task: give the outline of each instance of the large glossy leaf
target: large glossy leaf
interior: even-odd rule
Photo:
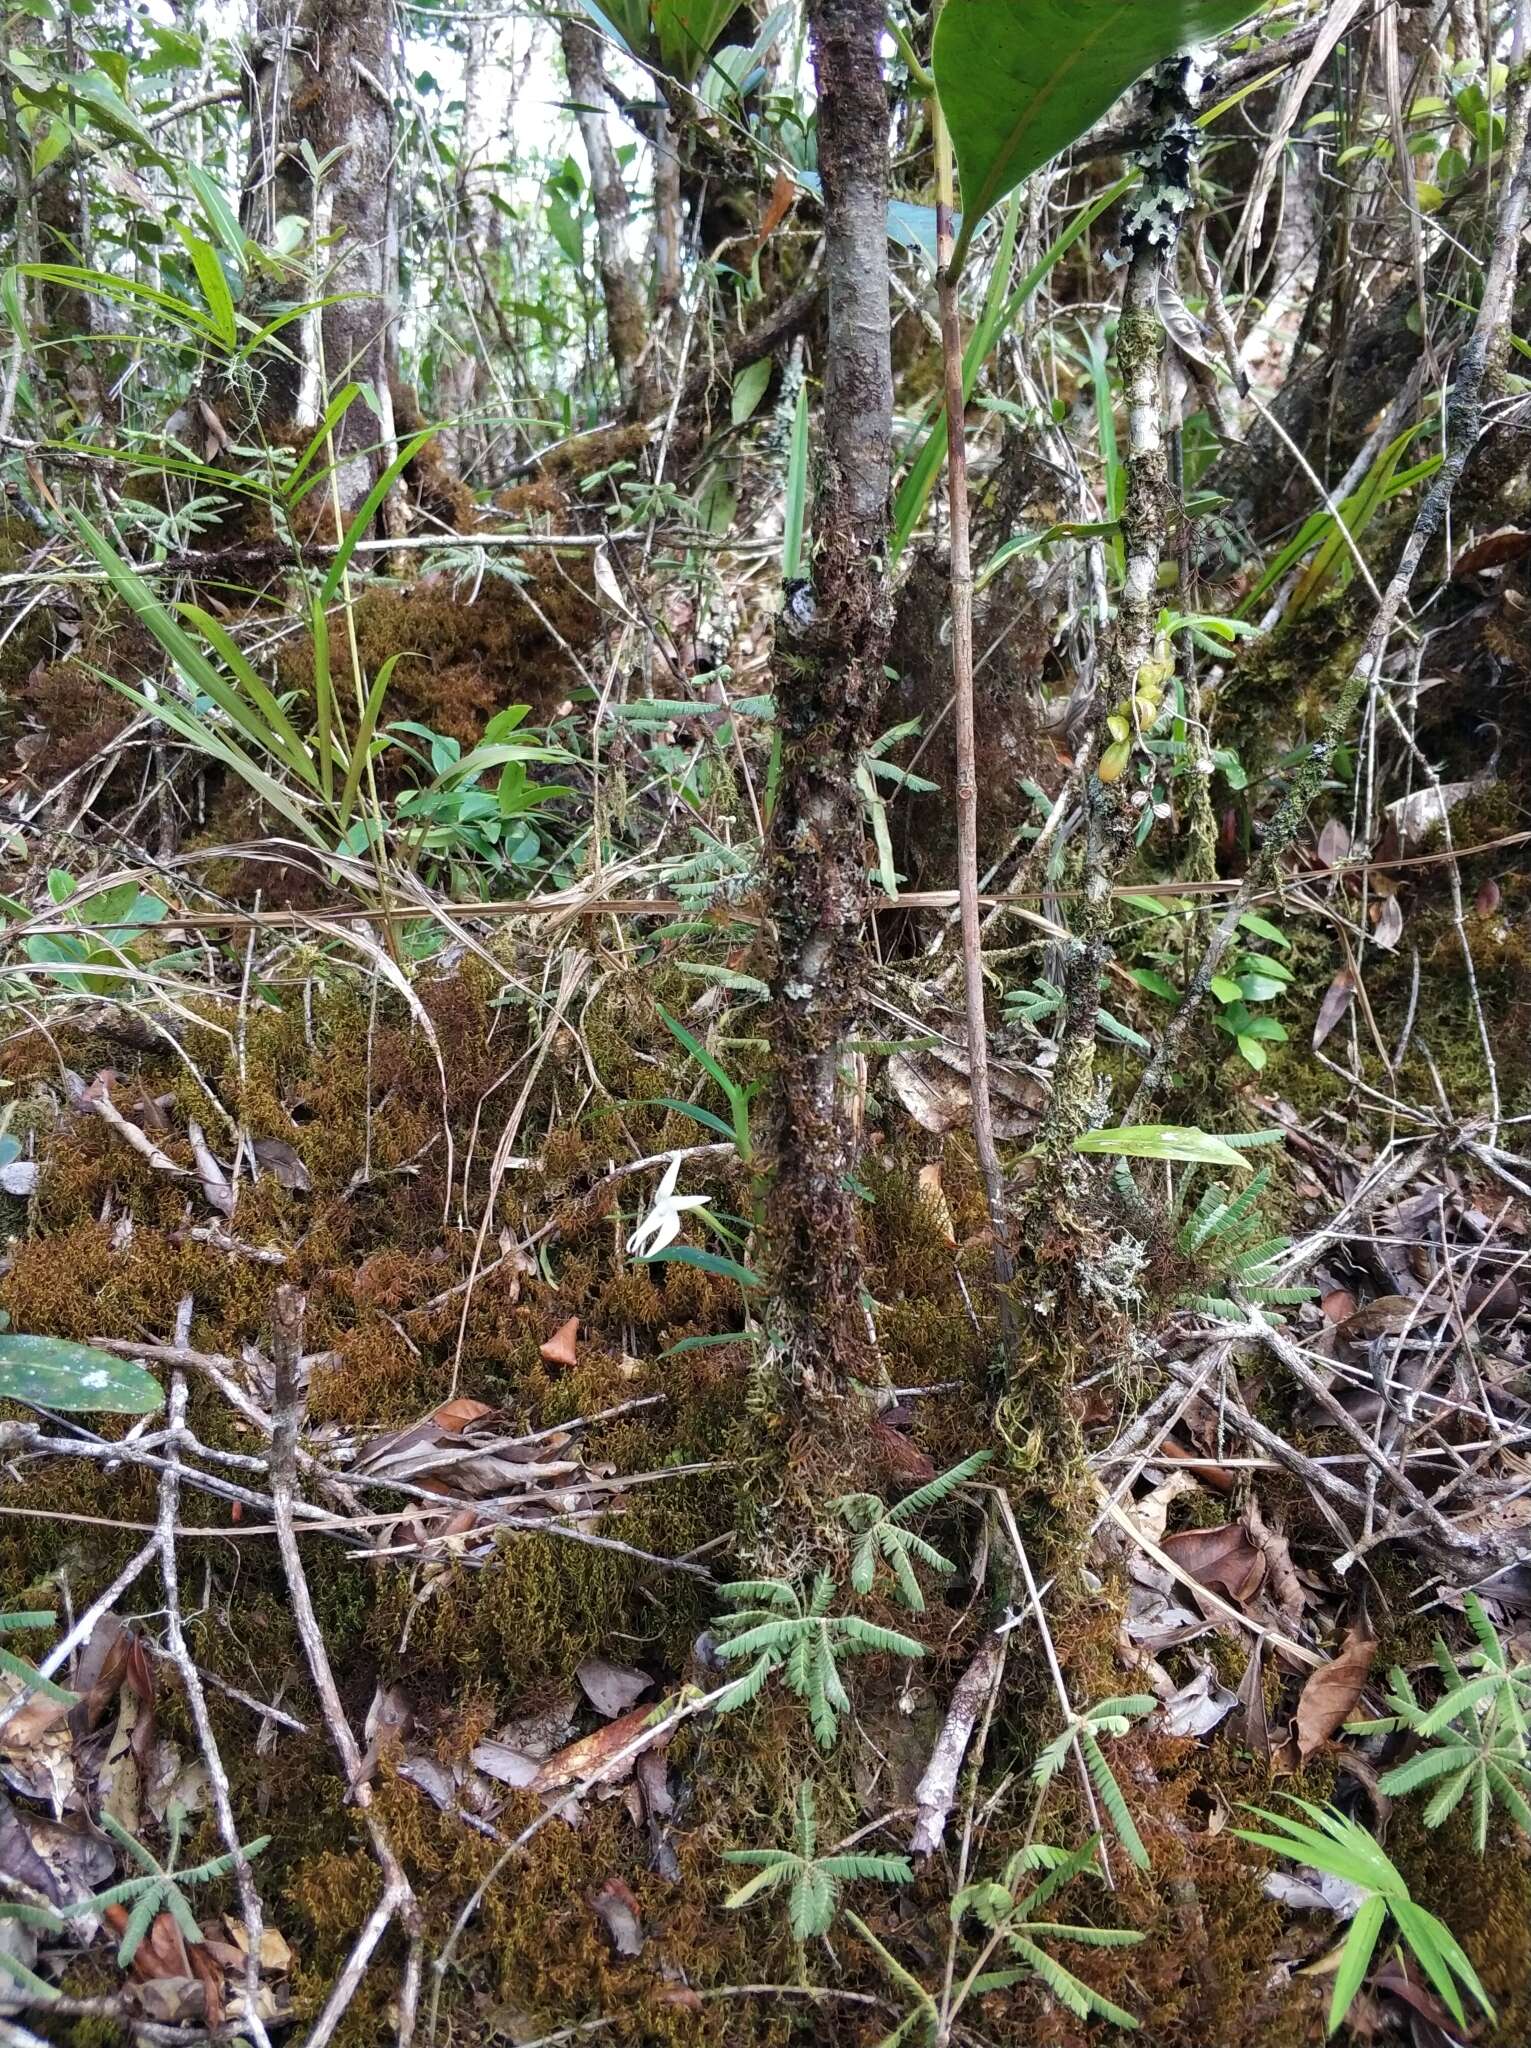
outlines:
[[[954,269],[960,269],[972,232],[984,215],[1024,178],[1056,156],[1087,130],[1139,76],[1173,53],[1215,38],[1254,10],[1250,0],[945,0],[933,40],[932,71],[957,153],[965,220],[954,254]]]
[[[734,0],[653,0],[652,10],[654,30],[663,69],[686,84],[695,79],[735,10]]]
[[[49,1337],[0,1332],[0,1398],[23,1401],[59,1411],[148,1414],[163,1406],[163,1392],[157,1381],[139,1365],[85,1345]]]

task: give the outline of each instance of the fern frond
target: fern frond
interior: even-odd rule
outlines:
[[[799,1636],[803,1627],[800,1621],[772,1617],[756,1624],[731,1637],[715,1639],[716,1652],[720,1657],[727,1658],[746,1656],[761,1650],[785,1651]]]
[[[758,1696],[772,1672],[777,1668],[781,1661],[779,1654],[767,1652],[747,1671],[741,1674],[715,1701],[715,1711],[720,1714],[732,1712],[748,1704]]]
[[[993,1453],[987,1449],[978,1451],[907,1495],[888,1512],[887,1520],[896,1524],[904,1523],[913,1516],[941,1502],[991,1460]]]
[[[1140,1869],[1147,1869],[1150,1859],[1134,1822],[1122,1791],[1094,1734],[1086,1727],[1080,1737],[1088,1773],[1119,1839],[1133,1864]]]
[[[870,1623],[860,1616],[839,1616],[841,1649],[859,1652],[879,1651],[911,1659],[921,1658],[926,1654],[924,1646],[913,1638],[891,1629]]]

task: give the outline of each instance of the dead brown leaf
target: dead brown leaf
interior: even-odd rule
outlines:
[[[308,1169],[294,1147],[286,1141],[276,1138],[259,1138],[252,1141],[251,1151],[263,1174],[268,1174],[287,1190],[307,1193],[312,1185]]]
[[[1160,1546],[1193,1580],[1242,1604],[1259,1592],[1267,1572],[1266,1558],[1241,1521],[1207,1529],[1194,1529],[1167,1535]]]
[[[799,189],[796,182],[787,171],[778,168],[763,211],[751,254],[757,254],[791,209]]]
[[[1266,1564],[1265,1593],[1273,1603],[1288,1633],[1295,1636],[1301,1628],[1306,1596],[1292,1564],[1287,1540],[1280,1531],[1266,1527],[1257,1501],[1251,1498],[1245,1512],[1245,1525],[1251,1540],[1262,1553]]]
[[[571,1316],[558,1328],[540,1348],[540,1356],[546,1363],[566,1368],[573,1368],[578,1362],[577,1339],[580,1319]]]
[[[1350,1628],[1336,1656],[1311,1671],[1303,1685],[1289,1741],[1283,1745],[1282,1760],[1286,1768],[1294,1769],[1328,1742],[1354,1710],[1362,1694],[1377,1647],[1375,1639],[1359,1626]]]
[[[1452,566],[1452,578],[1459,581],[1514,561],[1531,552],[1531,532],[1508,524],[1487,535],[1463,551]]]
[[[645,1939],[638,1902],[630,1888],[617,1876],[608,1879],[590,1901],[592,1909],[602,1924],[617,1955],[631,1957],[641,1953]]]
[[[1256,1637],[1251,1643],[1247,1665],[1238,1689],[1238,1709],[1235,1722],[1244,1743],[1257,1759],[1269,1762],[1272,1752],[1263,1686],[1263,1639]]]
[[[1293,1727],[1299,1761],[1305,1761],[1331,1737],[1355,1710],[1378,1648],[1370,1631],[1358,1627],[1348,1629],[1338,1653],[1306,1676]]]
[[[1355,993],[1355,977],[1347,970],[1341,970],[1333,979],[1320,1004],[1313,1030],[1312,1047],[1317,1052],[1338,1026],[1349,1008]]]
[[[459,1397],[441,1405],[432,1415],[431,1420],[438,1428],[450,1433],[461,1433],[473,1423],[494,1416],[497,1412],[491,1405],[464,1397]]]
[[[576,1681],[597,1711],[608,1718],[614,1718],[626,1712],[654,1682],[649,1675],[633,1667],[615,1664],[597,1655],[583,1661],[575,1670]]]
[[[1319,862],[1324,868],[1333,868],[1343,861],[1350,848],[1350,835],[1348,829],[1340,819],[1332,818],[1326,822],[1319,835],[1316,849]]]
[[[531,1781],[529,1788],[539,1793],[557,1792],[568,1786],[598,1777],[614,1758],[653,1724],[654,1709],[640,1706],[571,1743],[547,1758]],[[668,1732],[662,1728],[655,1730],[653,1747],[662,1747],[668,1742]],[[622,1770],[623,1775],[632,1768],[630,1760]],[[602,1782],[615,1782],[610,1777]]]

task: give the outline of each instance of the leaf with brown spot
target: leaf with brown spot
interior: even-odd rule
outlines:
[[[1376,905],[1373,942],[1380,950],[1391,952],[1395,950],[1403,934],[1404,920],[1401,903],[1397,895],[1389,895]]]

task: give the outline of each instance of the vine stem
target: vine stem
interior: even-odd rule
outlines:
[[[1003,1209],[1003,1177],[997,1151],[989,1083],[979,904],[973,642],[973,588],[968,501],[962,347],[956,276],[953,270],[954,159],[950,133],[938,99],[931,98],[937,177],[937,246],[939,306],[948,444],[947,479],[950,540],[950,578],[956,771],[957,870],[973,1135],[995,1241],[996,1276],[1003,1287],[1013,1277]]]

